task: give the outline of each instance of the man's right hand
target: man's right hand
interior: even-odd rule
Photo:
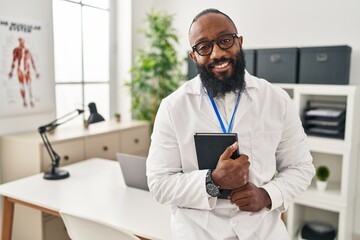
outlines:
[[[235,151],[238,147],[238,143],[236,141],[234,144],[228,147],[220,157],[216,167],[212,172],[212,179],[216,185],[223,189],[235,189],[246,185],[249,179],[249,167],[250,163],[248,160],[248,156],[244,154],[240,154],[240,156],[236,159],[231,159],[231,156]]]
[[[12,78],[13,74],[11,71],[8,76],[9,76],[10,80]]]

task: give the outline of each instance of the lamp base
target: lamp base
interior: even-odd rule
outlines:
[[[64,170],[61,170],[56,169],[49,171],[44,173],[44,174],[43,178],[49,180],[57,180],[66,178],[70,176],[69,172]]]

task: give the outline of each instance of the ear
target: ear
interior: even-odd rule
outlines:
[[[243,40],[243,36],[239,36],[237,39],[242,49]]]
[[[197,63],[196,54],[195,55],[194,51],[190,51],[189,54],[190,57],[194,63]]]

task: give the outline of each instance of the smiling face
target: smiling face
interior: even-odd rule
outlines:
[[[206,56],[202,56],[195,52],[191,52],[190,55],[194,62],[201,65],[205,67],[217,78],[222,80],[230,77],[234,75],[234,68],[236,63],[236,57],[241,48],[242,42],[242,37],[234,38],[235,42],[231,48],[225,50],[221,49],[216,43],[214,43],[213,50],[210,55]],[[207,13],[196,20],[192,25],[189,32],[189,38],[191,46],[193,46],[201,42],[206,41],[211,41],[217,39],[221,36],[225,34],[230,34],[237,33],[236,29],[232,22],[225,16],[221,14],[215,13]]]
[[[201,56],[198,52],[194,51],[190,52],[190,56],[196,64],[202,82],[204,86],[213,97],[222,96],[229,92],[234,92],[238,90],[241,92],[245,90],[245,82],[244,78],[245,68],[245,61],[242,49],[242,37],[235,37],[233,46],[226,49],[223,49],[218,46],[216,42],[223,43],[222,46],[226,46],[226,42],[216,41],[217,40],[226,34],[232,34],[237,33],[236,27],[234,25],[231,20],[221,13],[206,13],[195,20],[190,28],[189,34],[189,38],[191,46],[207,41],[213,41],[213,50],[208,56]],[[202,50],[199,47],[198,50]]]

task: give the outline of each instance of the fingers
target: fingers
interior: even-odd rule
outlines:
[[[238,158],[234,160],[238,160],[240,165],[244,167],[247,166],[249,166],[250,165],[249,158],[248,156],[244,154],[240,154],[239,158]]]
[[[240,143],[236,142],[228,147],[227,148],[220,157],[216,167],[212,173],[213,179],[221,188],[228,189],[235,189],[244,186],[248,182],[249,176],[249,167],[250,163],[248,160],[248,156],[242,153],[237,159],[231,159],[232,154],[238,149],[239,144]]]
[[[229,195],[229,199],[231,203],[236,205],[238,206],[240,210],[244,211],[253,212],[257,212],[261,210],[269,204],[266,200],[265,202],[261,190],[261,188],[259,188],[255,185],[249,182],[245,185],[246,186],[233,190]],[[270,202],[271,204],[271,199]]]
[[[231,191],[228,197],[231,202],[234,203],[239,199],[243,199],[248,197],[249,192],[251,188],[252,183],[248,182],[243,186],[235,189]]]
[[[235,177],[238,179],[238,183],[241,184],[237,187],[241,187],[244,186],[248,183],[249,177],[249,169],[250,163],[248,160],[248,156],[243,154],[237,159],[236,160],[238,165],[237,167],[238,175]]]
[[[238,142],[235,142],[235,143],[226,148],[226,149],[220,157],[220,161],[222,159],[229,159],[234,152],[235,152],[238,147]]]
[[[249,166],[250,164],[246,155],[241,155],[240,157],[234,160],[226,159],[220,159],[217,165],[212,174],[213,178],[217,184],[221,187],[225,189],[235,189],[244,186],[248,182],[249,178]]]
[[[228,200],[229,198],[232,203],[235,201],[236,197],[235,195],[239,192],[244,192],[242,191],[246,190],[247,184],[243,186],[235,189],[230,192],[228,196]],[[248,184],[250,184],[249,182]]]
[[[231,204],[235,204],[240,210],[245,211],[254,211],[253,205],[254,203],[253,199],[250,197],[252,196],[247,194],[249,193],[245,190],[245,187],[243,187],[242,190],[236,192],[239,194],[234,194],[232,191],[232,197],[230,197],[230,202]],[[238,188],[237,190],[239,190]]]

